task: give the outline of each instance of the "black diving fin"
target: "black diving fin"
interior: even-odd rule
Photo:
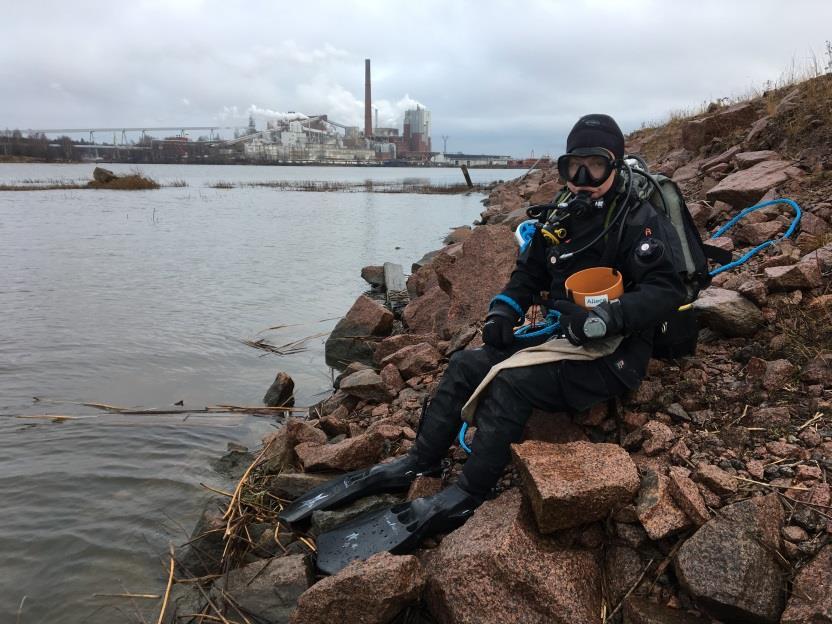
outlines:
[[[473,496],[454,484],[435,495],[396,505],[383,510],[369,512],[356,519],[318,536],[316,541],[318,570],[326,574],[335,574],[353,561],[366,559],[379,552],[388,551],[394,554],[404,554],[415,549],[424,538],[437,533],[450,531],[462,525],[483,500]]]
[[[441,472],[440,464],[426,469],[415,457],[407,456],[385,464],[379,464],[370,468],[347,473],[311,490],[291,503],[279,513],[279,520],[289,525],[293,525],[309,518],[314,511],[329,509],[349,503],[363,497],[384,493],[391,493],[406,490],[418,475],[435,475]]]

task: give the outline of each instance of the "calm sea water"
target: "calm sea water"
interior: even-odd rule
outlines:
[[[162,592],[166,573],[161,562],[169,542],[183,543],[208,495],[199,482],[227,488],[225,479],[212,471],[208,462],[224,452],[228,441],[253,446],[275,425],[268,419],[245,416],[110,416],[73,403],[33,402],[35,396],[52,401],[97,402],[134,407],[166,407],[180,401],[193,408],[220,403],[257,405],[279,369],[295,378],[298,405],[309,405],[327,394],[332,376],[323,359],[323,336],[308,340],[305,352],[280,358],[245,346],[241,339],[264,338],[277,346],[330,330],[366,286],[359,274],[361,266],[393,261],[406,267],[440,243],[450,227],[471,223],[481,210],[480,195],[463,196],[288,192],[265,188],[213,189],[211,183],[278,180],[459,182],[458,169],[431,169],[194,166],[144,165],[141,171],[163,183],[184,179],[189,186],[139,192],[91,191],[0,192],[0,501],[0,621],[49,623],[130,621],[136,609],[129,601],[93,597],[93,593]],[[93,165],[27,165],[0,164],[0,183],[89,179]],[[518,170],[474,170],[474,182],[513,178]],[[87,417],[61,423],[29,417],[47,414]],[[104,165],[120,173],[132,170],[128,165]],[[157,604],[140,604],[138,608],[153,613]]]

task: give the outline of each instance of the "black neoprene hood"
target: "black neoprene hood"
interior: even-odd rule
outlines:
[[[604,148],[609,150],[617,160],[623,158],[625,149],[624,144],[624,137],[616,121],[608,115],[602,114],[589,114],[580,118],[569,133],[566,146],[567,154],[582,148]]]

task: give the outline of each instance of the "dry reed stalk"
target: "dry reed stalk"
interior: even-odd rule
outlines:
[[[734,478],[741,481],[758,485],[774,489],[792,490],[801,491],[809,491],[809,488],[801,486],[786,486],[774,485],[767,483],[737,476],[734,476]]]
[[[309,407],[299,407],[277,406],[273,407],[263,406],[246,406],[224,405],[219,405],[215,406],[208,406],[206,409],[210,412],[227,412],[234,413],[238,412],[254,414],[271,414],[279,412],[287,412],[304,413],[308,411]]]
[[[157,624],[162,624],[174,578],[175,561],[174,554],[174,548],[172,544],[169,545],[170,554],[169,575],[165,592]]]
[[[200,482],[199,485],[207,490],[220,495],[228,497],[232,497],[234,495],[231,493],[223,490],[217,489]]]
[[[156,594],[143,594],[131,593],[127,592],[125,593],[96,593],[92,595],[95,597],[126,598],[135,599],[135,598],[142,599],[159,599],[163,596]]]
[[[615,615],[632,592],[636,589],[643,579],[650,567],[653,563],[655,559],[651,559],[647,564],[643,570],[637,581],[633,584],[610,614],[603,619],[603,623],[605,624]]]
[[[264,447],[258,455],[245,471],[234,490],[228,507],[223,517],[230,522],[233,515],[233,509],[235,505],[239,507],[240,497],[242,489],[252,471],[263,459],[272,444],[274,440],[270,440]],[[226,529],[225,535],[227,538],[230,534],[229,529]]]

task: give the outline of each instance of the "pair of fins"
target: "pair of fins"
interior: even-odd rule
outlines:
[[[416,548],[422,539],[436,533],[450,531],[464,523],[481,501],[454,484],[435,495],[400,504],[381,510],[371,511],[328,532],[320,534],[317,539],[317,568],[324,573],[333,575],[353,561],[366,559],[374,554],[385,551],[395,554],[404,554]],[[393,462],[346,474],[312,490],[289,505],[279,515],[279,519],[292,527],[308,519],[314,511],[334,508],[370,495],[406,490],[416,477],[423,474],[438,474],[439,466],[426,469],[407,456]]]

